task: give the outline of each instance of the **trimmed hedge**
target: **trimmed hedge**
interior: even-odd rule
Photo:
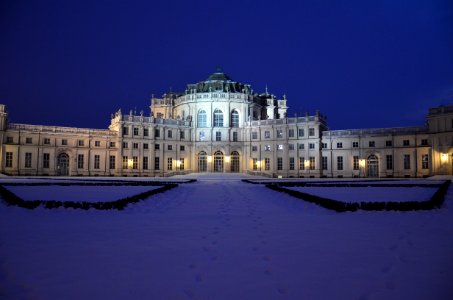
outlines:
[[[113,209],[118,210],[123,210],[127,205],[139,202],[151,196],[174,188],[179,185],[174,183],[169,183],[159,188],[151,190],[138,194],[110,202],[88,202],[84,201],[80,202],[68,201],[63,202],[51,200],[50,201],[40,200],[26,201],[16,195],[7,189],[2,185],[0,185],[0,195],[7,204],[28,209],[34,209],[40,206],[42,206],[47,209],[60,208],[60,207],[87,210],[91,208],[99,210],[109,210]]]
[[[281,184],[277,183],[266,184],[267,187],[273,190],[286,193],[292,196],[334,211],[342,212],[362,210],[371,211],[406,211],[429,210],[441,207],[444,201],[446,193],[452,181],[448,180],[439,185],[418,185],[416,186],[431,187],[439,187],[433,195],[428,201],[387,202],[362,202],[350,203],[317,196],[289,189],[285,188]],[[376,187],[387,187],[382,185],[372,185]],[[284,186],[289,186],[285,184]]]

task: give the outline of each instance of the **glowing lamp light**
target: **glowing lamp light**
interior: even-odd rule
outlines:
[[[310,161],[308,160],[304,160],[304,164],[305,168],[308,168],[310,165]]]
[[[442,163],[446,163],[448,160],[448,154],[446,153],[441,153],[441,161]]]
[[[230,162],[230,156],[225,156],[225,162],[228,163]]]
[[[364,168],[366,163],[366,160],[364,159],[359,159],[359,166],[362,168]]]
[[[181,161],[180,160],[176,160],[176,167],[179,168],[181,164]]]
[[[128,168],[132,168],[133,166],[133,159],[129,159],[128,158],[127,163]]]
[[[262,163],[258,160],[256,163],[257,168],[260,168],[260,163]]]
[[[212,156],[208,155],[210,156],[207,156],[207,162],[210,163],[212,162]]]

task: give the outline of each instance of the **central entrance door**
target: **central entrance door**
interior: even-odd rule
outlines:
[[[231,154],[231,168],[230,166],[231,172],[240,172],[240,162],[239,153],[237,151],[233,151]]]
[[[214,153],[214,172],[223,172],[224,168],[224,157],[222,152],[218,151]]]
[[[207,157],[206,152],[202,151],[198,154],[198,172],[207,172]]]
[[[378,177],[379,175],[379,162],[378,158],[374,155],[370,155],[367,160],[367,172],[368,177]]]
[[[57,175],[60,176],[68,176],[69,174],[69,157],[66,153],[62,153],[58,155],[57,160]]]

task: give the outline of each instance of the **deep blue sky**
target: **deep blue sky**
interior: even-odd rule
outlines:
[[[330,129],[423,125],[428,107],[453,103],[453,0],[365,1],[156,1],[28,1],[6,0],[0,2],[0,103],[7,104],[11,122],[102,128],[108,127],[111,114],[121,107],[124,111],[134,108],[148,112],[150,94],[160,95],[169,90],[183,91],[187,83],[194,83],[205,79],[219,66],[236,81],[252,84],[254,91],[263,92],[267,83],[269,91],[279,96],[287,94],[290,116],[319,110],[328,117]]]

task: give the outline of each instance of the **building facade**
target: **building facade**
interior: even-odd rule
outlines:
[[[159,98],[151,98],[150,115],[117,112],[112,115],[109,129],[90,129],[20,124],[9,123],[5,105],[0,105],[0,146],[1,172],[8,175],[67,176],[167,176],[197,172],[227,172],[256,174],[274,177],[424,177],[440,174],[453,174],[453,105],[429,109],[426,126],[376,129],[328,130],[326,118],[319,113],[291,118],[287,117],[287,100],[285,96],[280,99],[267,92],[259,94],[254,92],[250,85],[235,82],[219,69],[206,80],[188,85],[184,93],[168,93]]]

